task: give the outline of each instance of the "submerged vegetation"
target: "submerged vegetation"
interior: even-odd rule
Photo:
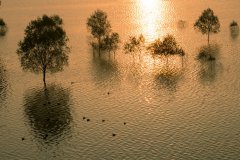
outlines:
[[[115,57],[115,53],[118,48],[120,46],[118,46],[120,42],[119,34],[117,33],[110,33],[110,34],[106,36],[103,40],[102,49],[105,50],[109,53],[109,59],[110,57],[111,52],[113,52],[114,54],[114,59]]]
[[[101,50],[106,50],[109,52],[109,56],[111,51],[115,52],[118,47],[118,43],[120,42],[119,34],[114,32],[112,34],[112,31],[110,23],[108,19],[107,18],[107,13],[101,10],[97,10],[88,18],[87,22],[87,26],[91,33],[94,39],[92,42],[90,42],[93,48],[94,49],[98,49],[99,58],[101,55]]]
[[[67,45],[68,38],[63,28],[63,20],[58,16],[50,16],[44,15],[35,20],[31,21],[25,30],[25,36],[23,40],[19,42],[17,53],[20,59],[22,68],[25,70],[43,74],[43,82],[46,87],[46,73],[49,72],[53,73],[55,72],[62,71],[64,66],[68,64],[68,58],[69,48]],[[186,53],[179,45],[173,35],[166,35],[161,41],[161,38],[156,39],[152,42],[146,45],[145,38],[141,33],[139,36],[130,36],[127,41],[123,45],[123,49],[124,53],[133,55],[133,60],[135,60],[135,56],[139,56],[139,62],[141,62],[143,53],[150,53],[155,61],[155,58],[166,58],[167,62],[166,63],[168,68],[169,57],[177,55],[182,58],[182,67],[183,65],[183,58]],[[100,58],[103,51],[108,53],[110,58],[113,52],[115,59],[115,54],[120,45],[120,35],[116,32],[112,32],[112,28],[108,19],[107,13],[99,9],[94,11],[87,20],[87,27],[91,33],[92,39],[90,43],[93,47],[93,51],[97,51]],[[201,48],[197,56],[197,60],[210,61],[215,61],[218,52],[215,46],[209,44],[210,35],[220,32],[220,23],[218,17],[214,13],[212,9],[208,8],[202,12],[201,16],[197,20],[193,27],[203,34],[208,36],[208,45]],[[238,25],[236,21],[230,22],[231,34],[235,36],[238,35]],[[7,30],[7,26],[3,19],[0,19],[0,35],[4,35]],[[186,21],[180,20],[178,23],[181,28],[185,27]]]
[[[4,36],[6,33],[8,29],[8,28],[5,22],[1,17],[0,19],[0,36]]]
[[[197,57],[198,60],[205,61],[215,61],[219,54],[219,46],[217,45],[212,45],[208,46],[208,45],[206,46],[202,46],[199,51],[199,53]]]
[[[230,24],[230,28],[231,36],[234,40],[235,39],[238,37],[239,33],[239,27],[237,22],[233,20]]]
[[[157,39],[147,47],[147,50],[149,50],[151,55],[154,57],[156,57],[163,56],[167,58],[167,67],[168,65],[168,58],[169,56],[178,55],[182,57],[186,54],[185,53],[183,49],[177,44],[176,39],[172,36],[174,35],[168,35],[164,37],[163,41],[162,41],[159,39]]]
[[[230,24],[230,27],[237,27],[238,25],[238,23],[237,22],[233,20]]]
[[[145,39],[143,35],[142,34],[138,37],[133,36],[130,36],[128,40],[124,45],[124,52],[127,54],[132,54],[133,58],[134,60],[135,58],[135,54],[137,53],[139,57],[139,59],[140,59],[142,52],[143,48],[144,50],[145,44]]]

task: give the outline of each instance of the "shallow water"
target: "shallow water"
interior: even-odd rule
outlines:
[[[9,31],[5,37],[0,37],[0,159],[59,159],[82,159],[86,160],[101,159],[184,159],[240,159],[239,149],[240,145],[240,104],[240,94],[239,37],[231,37],[229,25],[233,19],[240,23],[240,12],[238,8],[240,1],[236,0],[229,1],[221,0],[183,1],[173,0],[118,0],[114,1],[106,0],[67,0],[40,0],[14,0],[8,1],[4,0],[0,9],[0,15],[8,23]],[[43,14],[58,14],[63,18],[71,49],[69,64],[63,72],[47,75],[48,91],[43,91],[42,76],[22,71],[16,52],[18,42],[23,38],[25,28],[30,21]],[[148,43],[167,34],[173,34],[187,54],[181,66],[181,58],[174,57],[169,60],[172,75],[164,72],[165,60],[157,61],[155,66],[152,58],[145,54],[140,64],[137,58],[134,62],[131,55],[126,55],[119,48],[115,59],[108,60],[107,55],[101,59],[93,58],[91,49],[88,43],[89,33],[86,28],[86,20],[91,13],[98,8],[107,12],[112,25],[112,29],[120,34],[122,44],[126,41],[129,35],[137,35],[141,33],[145,36]],[[207,43],[207,38],[194,30],[192,26],[202,11],[208,7],[212,8],[221,21],[221,33],[211,36],[211,43],[215,45],[218,56],[215,62],[201,64],[195,59],[199,49]],[[186,22],[184,26],[179,26],[179,19]]]

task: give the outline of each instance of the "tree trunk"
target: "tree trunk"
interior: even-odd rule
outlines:
[[[168,67],[168,56],[166,56],[167,60],[167,69]]]
[[[46,89],[46,68],[44,68],[43,71],[43,78],[44,86]]]
[[[183,66],[183,56],[181,56],[182,60],[182,68]]]
[[[210,35],[210,31],[208,31],[208,45],[209,47]]]
[[[101,56],[100,51],[101,50],[100,45],[101,41],[101,37],[98,37],[98,50],[99,58]]]
[[[93,47],[92,49],[93,53],[92,51],[93,57],[94,59],[95,57],[95,51]]]

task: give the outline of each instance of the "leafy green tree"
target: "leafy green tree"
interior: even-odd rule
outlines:
[[[112,33],[108,35],[103,39],[103,49],[107,50],[109,54],[109,58],[110,57],[110,53],[111,51],[114,52],[114,59],[115,57],[115,53],[118,48],[118,45],[120,42],[119,34],[117,33]]]
[[[0,18],[0,36],[4,36],[6,33],[8,29],[6,24],[2,18]]]
[[[153,57],[158,56],[163,56],[167,57],[167,66],[168,64],[168,57],[174,55],[178,55],[182,57],[186,54],[185,53],[183,49],[178,45],[175,38],[171,35],[167,35],[166,38],[165,36],[162,42],[160,39],[157,39],[146,48],[150,51],[150,52]]]
[[[220,23],[218,17],[214,15],[214,13],[212,9],[209,8],[205,10],[202,13],[202,14],[196,22],[195,21],[194,28],[200,31],[203,35],[206,34],[208,35],[208,46],[209,44],[210,34],[212,33],[216,34],[216,33],[220,32]]]
[[[140,55],[141,55],[143,48],[144,50],[145,44],[145,39],[143,35],[142,34],[138,37],[134,37],[136,36],[131,37],[130,36],[128,40],[124,45],[124,50],[127,55],[128,53],[133,55],[133,58],[135,58],[135,53],[138,52],[139,58],[140,60]]]
[[[31,21],[25,30],[25,36],[23,40],[19,42],[19,47],[17,53],[20,59],[22,68],[26,70],[38,73],[42,72],[43,78],[44,86],[46,86],[46,72],[54,73],[55,72],[62,71],[64,66],[68,64],[68,54],[70,50],[67,44],[68,39],[65,32],[62,27],[63,27],[63,21],[58,15],[52,16],[43,15],[41,18],[39,17],[35,20]]]
[[[111,27],[110,23],[107,18],[107,14],[103,11],[101,10],[97,10],[88,18],[87,22],[87,26],[89,30],[90,30],[93,37],[97,39],[98,51],[100,57],[100,52],[103,39],[111,32]]]

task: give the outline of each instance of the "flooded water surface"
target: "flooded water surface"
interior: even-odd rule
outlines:
[[[0,15],[8,25],[8,32],[4,37],[0,37],[0,160],[18,160],[22,159],[37,160],[55,159],[60,160],[72,159],[93,160],[123,160],[180,159],[184,160],[201,159],[240,159],[240,89],[240,40],[238,36],[231,34],[229,24],[234,20],[240,23],[240,0],[203,0],[199,1],[175,0],[67,0],[2,0]],[[17,54],[18,42],[24,38],[24,30],[30,21],[44,14],[52,15],[56,14],[63,18],[65,30],[69,38],[69,45],[71,49],[69,56],[69,65],[61,72],[54,74],[47,74],[47,89],[43,87],[42,75],[23,71]],[[93,58],[91,47],[88,43],[90,34],[87,29],[86,24],[87,18],[97,9],[102,9],[107,13],[114,32],[118,32],[122,43],[116,54],[115,58],[108,59],[108,55]],[[177,56],[169,57],[168,68],[166,72],[166,59],[155,60],[147,53],[142,55],[142,59],[135,58],[123,52],[122,46],[129,36],[136,36],[143,33],[148,44],[157,38],[161,39],[168,34],[172,34],[187,54],[183,59]],[[212,62],[202,63],[197,60],[197,55],[201,49],[207,46],[207,37],[194,30],[193,25],[204,9],[212,8],[219,19],[221,24],[221,32],[210,36],[210,41],[217,56],[216,60]]]

